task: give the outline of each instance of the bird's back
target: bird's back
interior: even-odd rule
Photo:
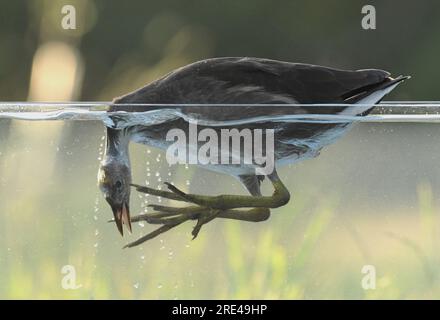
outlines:
[[[133,103],[168,104],[237,104],[332,103],[356,102],[355,97],[366,90],[372,90],[376,86],[389,80],[389,72],[374,69],[351,71],[347,71],[307,64],[285,62],[266,59],[252,58],[229,57],[203,60],[178,69],[151,83],[135,91],[115,99],[114,103],[128,104]],[[293,108],[272,108],[240,107],[240,110],[203,107],[189,107],[183,111],[199,115],[208,119],[227,120],[245,116],[249,117],[253,116],[282,113],[335,113],[340,111],[344,108],[330,108],[310,109],[297,107]],[[145,111],[151,108],[139,106],[113,106],[110,111],[122,110],[127,111]]]
[[[372,69],[350,71],[305,64],[284,62],[267,59],[232,57],[203,60],[178,69],[151,83],[133,92],[115,99],[110,111],[119,111],[138,112],[151,110],[152,107],[129,105],[142,103],[151,104],[249,104],[249,106],[216,107],[202,106],[181,107],[182,112],[196,119],[222,121],[261,117],[270,117],[275,115],[320,113],[321,114],[335,114],[349,111],[355,114],[367,114],[371,107],[357,111],[348,106],[307,107],[303,106],[285,107],[257,107],[250,104],[351,104],[361,101],[374,93],[379,92],[370,103],[374,105],[386,94],[385,89],[398,83],[401,79],[392,79],[387,71]],[[272,128],[276,129],[275,146],[277,160],[290,159],[294,160],[315,156],[322,147],[332,142],[346,130],[348,124],[284,123],[267,121],[254,124],[254,127]],[[173,119],[166,123],[135,128],[133,132],[136,141],[166,147],[165,137],[168,130],[174,128],[187,128],[186,122],[181,119]],[[253,126],[249,123],[238,128]],[[222,127],[216,126],[215,130],[219,131]],[[164,108],[162,105],[153,108]]]

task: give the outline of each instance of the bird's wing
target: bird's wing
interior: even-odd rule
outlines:
[[[218,59],[212,59],[204,63],[197,63],[183,72],[188,73],[195,69],[198,77],[212,77],[219,81],[226,82],[229,87],[243,86],[261,87],[265,92],[290,96],[300,103],[335,103],[343,101],[389,79],[390,74],[384,70],[370,69],[352,71],[348,70],[343,70],[307,64],[293,63],[257,58],[222,58]]]

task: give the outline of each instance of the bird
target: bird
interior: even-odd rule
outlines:
[[[107,125],[105,153],[98,172],[98,185],[112,210],[117,228],[123,236],[123,225],[131,232],[131,222],[142,221],[162,226],[125,246],[132,247],[151,239],[189,220],[197,220],[192,233],[194,239],[203,225],[217,218],[221,218],[255,222],[267,220],[270,215],[270,210],[287,204],[292,196],[277,173],[277,167],[318,156],[322,148],[334,142],[351,128],[352,121],[337,123],[319,123],[283,121],[271,121],[273,117],[287,115],[310,115],[317,114],[355,116],[366,116],[384,97],[409,76],[400,76],[393,78],[389,72],[377,69],[345,70],[315,65],[249,57],[221,57],[198,61],[177,69],[139,89],[114,99],[108,110],[114,117],[114,124],[118,121],[118,114],[156,111],[163,114],[163,121],[137,124],[120,128]],[[200,165],[201,167],[235,177],[244,185],[250,195],[230,195],[226,194],[214,196],[186,193],[167,181],[167,190],[159,190],[133,183],[128,147],[131,141],[165,150],[173,143],[166,139],[167,132],[178,127],[187,133],[189,124],[188,117],[202,121],[197,130],[210,129],[218,133],[225,128],[273,129],[274,135],[274,170],[266,174],[257,174],[253,165],[233,164],[220,164]],[[152,212],[130,217],[129,205],[131,187],[141,192],[187,203],[187,207],[174,207],[151,204]],[[265,177],[272,183],[274,190],[271,196],[262,195],[260,186]],[[179,116],[169,116],[167,105],[182,105]],[[243,150],[238,150],[238,157],[243,158]],[[295,105],[283,108],[283,104]]]

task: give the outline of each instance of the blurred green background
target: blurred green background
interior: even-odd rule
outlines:
[[[316,159],[282,168],[280,172],[293,196],[288,206],[274,210],[270,220],[261,224],[215,221],[204,227],[197,240],[191,241],[191,224],[184,225],[140,247],[122,250],[124,244],[151,230],[151,225],[135,226],[133,236],[121,238],[114,226],[105,222],[113,215],[96,187],[96,174],[104,143],[104,126],[96,122],[22,122],[1,119],[0,127],[0,298],[170,299],[231,298],[288,299],[440,298],[439,274],[440,248],[438,212],[440,191],[439,146],[440,126],[431,124],[358,124],[349,134],[327,149]],[[0,2],[0,101],[34,101],[109,100],[143,85],[175,68],[200,59],[221,56],[255,56],[290,61],[320,64],[348,69],[379,68],[413,77],[386,99],[407,100],[434,100],[439,98],[437,72],[440,53],[440,3],[436,1],[212,1],[167,0],[159,1],[18,1]],[[239,183],[230,178],[192,167],[168,167],[160,151],[132,144],[133,180],[155,186],[170,180],[183,189],[206,194],[245,193]],[[375,5],[377,12],[377,30],[361,29],[361,7],[367,4]],[[62,8],[66,3],[76,7],[77,30],[61,29]],[[376,290],[364,290],[361,285],[363,265],[375,265],[377,274]],[[77,290],[64,290],[62,268],[67,265],[75,267]],[[158,199],[132,193],[132,214],[144,212],[146,203],[156,203]],[[271,192],[270,186],[265,185],[264,192]]]

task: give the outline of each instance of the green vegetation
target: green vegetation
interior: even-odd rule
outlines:
[[[217,220],[204,227],[196,241],[191,241],[191,223],[187,223],[143,246],[122,250],[123,245],[150,230],[152,226],[134,226],[134,235],[122,239],[113,224],[105,222],[113,216],[95,184],[99,158],[102,154],[104,129],[101,123],[35,123],[0,120],[0,298],[171,299],[226,298],[299,299],[357,298],[361,299],[416,298],[440,298],[438,271],[440,238],[438,212],[440,191],[438,125],[405,124],[359,125],[348,135],[322,152],[317,159],[280,169],[279,173],[292,195],[289,205],[275,210],[267,222],[256,224]],[[376,3],[378,18],[377,31],[364,31],[360,27],[362,1],[333,3],[322,1],[198,1],[107,1],[101,0],[29,1],[3,2],[0,15],[0,101],[47,100],[108,100],[141,86],[175,68],[199,59],[218,56],[255,56],[349,68],[384,68],[396,74],[413,75],[389,100],[438,100],[436,64],[440,53],[438,33],[440,26],[439,1],[427,1],[424,6],[401,0],[397,6],[384,2]],[[191,167],[168,167],[155,149],[132,145],[134,182],[156,187],[169,180],[184,190],[211,195],[223,193],[246,194],[236,180]],[[78,30],[65,31],[60,27],[61,6],[68,3],[77,7]],[[366,264],[376,266],[377,275],[376,290],[363,290],[361,269]],[[64,290],[61,285],[64,265],[75,266],[78,290]],[[132,192],[132,214],[144,212],[146,201],[157,203],[157,198]],[[265,181],[265,194],[271,194],[270,184]]]

